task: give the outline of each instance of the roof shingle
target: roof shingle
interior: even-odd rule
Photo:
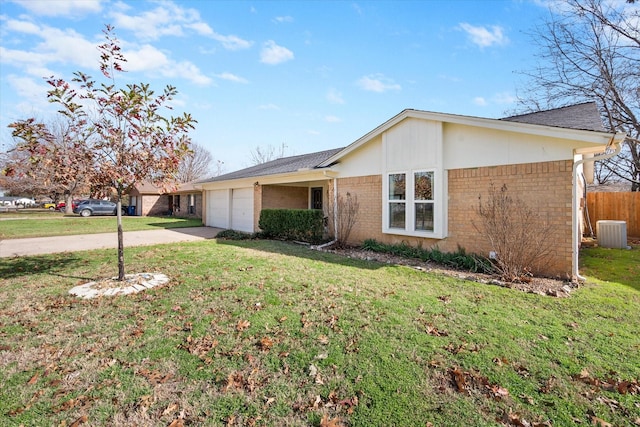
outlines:
[[[597,106],[595,102],[588,102],[554,109],[519,115],[502,118],[500,120],[565,128],[580,130],[598,131],[601,132],[606,131],[603,125]]]
[[[325,160],[342,150],[344,148],[338,148],[329,150],[302,155],[281,158],[222,175],[199,181],[199,183],[210,182],[223,181],[244,178],[280,174],[294,172],[306,169],[314,169]]]

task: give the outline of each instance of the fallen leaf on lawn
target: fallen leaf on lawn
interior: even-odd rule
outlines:
[[[262,337],[258,343],[259,348],[262,350],[266,351],[270,350],[274,343],[274,342],[271,338],[267,337]]]
[[[276,320],[280,323],[282,323],[286,321],[287,320],[287,316],[283,316],[279,318]]]
[[[88,421],[88,417],[85,415],[79,416],[76,420],[71,423],[69,427],[75,427],[79,426],[79,425],[87,422]]]
[[[456,368],[450,371],[453,376],[454,381],[459,392],[466,392],[467,388],[466,376],[464,372],[458,368]]]
[[[179,407],[178,403],[174,402],[172,403],[170,403],[162,413],[163,416],[169,415],[177,410]]]
[[[439,300],[445,304],[449,304],[451,302],[451,298],[450,295],[445,295],[443,296],[439,296],[438,299]]]
[[[177,418],[170,423],[168,427],[184,427],[184,423],[183,419]]]
[[[265,405],[268,406],[273,403],[274,403],[276,399],[274,397],[270,397],[265,400]]]
[[[438,330],[438,328],[430,324],[429,324],[427,325],[426,326],[426,332],[430,335],[438,337],[447,336],[448,336],[448,332],[446,331],[442,331]]]
[[[613,425],[606,421],[600,418],[595,416],[591,416],[591,421],[592,425],[599,427],[613,427]]]
[[[326,335],[322,335],[318,337],[318,342],[324,345],[327,345],[329,343],[329,339]]]
[[[314,377],[317,375],[318,371],[316,366],[312,364],[311,364],[308,369],[309,373],[309,376]]]
[[[250,322],[246,320],[239,320],[236,326],[236,330],[240,332],[245,330],[249,328],[250,326]]]
[[[27,383],[28,385],[32,385],[36,383],[39,377],[39,373],[37,371],[29,380]]]
[[[640,417],[639,417],[634,420],[634,424],[640,426]]]
[[[493,395],[495,399],[501,399],[508,396],[509,394],[508,390],[506,388],[496,385],[492,385],[494,386],[488,386]]]
[[[340,419],[338,418],[329,419],[327,414],[324,414],[320,422],[320,427],[342,427],[343,425],[340,421]]]

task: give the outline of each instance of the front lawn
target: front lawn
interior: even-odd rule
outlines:
[[[0,214],[0,239],[6,239],[70,235],[117,232],[116,216],[98,216],[83,218],[78,215],[67,216],[54,212],[50,213],[44,212],[45,216],[35,218],[24,212],[20,212],[18,216],[4,217]],[[149,230],[161,228],[171,228],[194,227],[202,226],[202,221],[198,219],[188,219],[173,217],[158,217],[122,216],[123,231],[130,231]]]
[[[142,425],[413,426],[576,425],[632,425],[640,422],[640,339],[640,290],[634,285],[602,281],[583,286],[566,298],[553,298],[455,279],[409,268],[344,258],[277,241],[203,242],[126,249],[128,272],[162,272],[172,277],[171,284],[135,295],[82,300],[67,295],[69,288],[94,278],[116,275],[115,251],[107,250],[0,260],[0,419],[3,425]]]

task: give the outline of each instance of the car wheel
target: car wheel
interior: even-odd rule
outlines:
[[[91,215],[91,211],[88,209],[83,209],[80,213],[81,216],[84,217],[89,217]]]
[[[48,208],[48,209],[52,211],[56,209],[52,206]]]

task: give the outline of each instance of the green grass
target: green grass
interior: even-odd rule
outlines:
[[[0,260],[0,420],[1,425],[69,425],[85,415],[87,425],[168,425],[182,414],[185,425],[300,425],[399,426],[466,426],[523,425],[522,420],[562,426],[597,422],[596,417],[617,426],[631,425],[639,419],[640,343],[640,292],[638,274],[621,283],[601,277],[573,292],[569,298],[554,298],[469,282],[407,268],[355,260],[280,242],[260,241],[208,241],[126,249],[127,271],[158,271],[171,276],[169,285],[130,296],[82,300],[68,296],[68,289],[91,279],[115,275],[115,252],[110,250]],[[583,263],[591,262],[591,253],[584,254]]]
[[[0,214],[0,239],[8,239],[34,237],[42,237],[64,235],[91,234],[113,232],[117,230],[116,216],[99,216],[84,218],[77,215],[68,216],[55,212],[45,212],[41,214],[20,212],[18,216],[14,214],[8,217]],[[148,230],[162,228],[177,228],[202,226],[201,219],[188,219],[172,217],[153,217],[123,216],[123,231],[131,231]]]

